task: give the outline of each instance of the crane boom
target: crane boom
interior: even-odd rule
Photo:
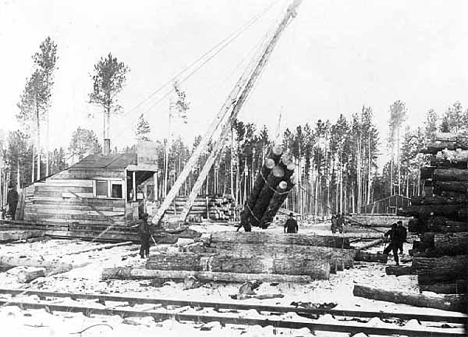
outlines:
[[[181,220],[185,219],[205,179],[215,160],[217,155],[223,147],[225,139],[229,133],[231,125],[246,100],[261,72],[265,66],[279,38],[289,22],[296,14],[296,9],[303,0],[294,0],[292,4],[288,7],[287,11],[279,25],[258,57],[257,61],[249,65],[240,78],[233,89],[217,115],[208,128],[200,143],[192,155],[161,205],[152,221],[155,224],[159,223],[168,208],[177,194],[180,188],[187,178],[190,172],[196,164],[202,152],[207,146],[210,139],[225,119],[219,141],[217,142],[195,184],[181,214]]]

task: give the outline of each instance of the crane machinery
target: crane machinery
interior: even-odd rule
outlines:
[[[151,221],[155,224],[159,224],[164,215],[197,162],[203,152],[207,147],[215,132],[221,128],[219,139],[216,140],[215,145],[197,179],[179,217],[178,221],[185,221],[186,218],[210,170],[230,133],[232,123],[236,118],[243,105],[246,101],[261,73],[268,61],[280,37],[289,23],[296,17],[296,11],[302,0],[294,0],[289,6],[274,32],[269,36],[261,50],[247,67],[230,93],[228,97],[218,113],[207,129],[198,146],[188,161]]]

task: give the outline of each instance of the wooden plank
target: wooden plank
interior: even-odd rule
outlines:
[[[79,192],[75,194],[73,194],[70,192],[61,192],[62,199],[63,198],[76,198],[76,196],[77,195],[81,197],[84,198],[91,198],[95,195],[92,193],[81,193]],[[42,191],[41,193],[43,193]]]
[[[70,191],[78,193],[93,193],[93,187],[75,186],[70,186],[52,185],[41,183],[36,183],[35,186],[35,193],[46,192],[65,192]]]
[[[85,187],[89,187],[93,188],[94,182],[93,184],[93,180],[81,179],[56,179],[52,177],[53,178],[50,178],[46,179],[46,184],[49,185],[57,185],[65,187],[76,186]]]

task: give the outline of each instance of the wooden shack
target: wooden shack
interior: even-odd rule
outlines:
[[[152,211],[147,209],[154,199],[157,174],[157,167],[154,160],[138,151],[135,153],[124,153],[107,155],[97,154],[90,155],[65,170],[33,184],[25,189],[24,220],[39,223],[66,224],[77,223],[81,225],[112,225],[123,226],[138,218],[139,213]],[[142,148],[140,143],[138,149]]]

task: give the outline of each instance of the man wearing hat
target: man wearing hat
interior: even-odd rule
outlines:
[[[298,231],[298,224],[296,220],[294,218],[294,214],[291,212],[289,215],[289,217],[284,226],[284,232],[287,233],[297,233]]]
[[[149,256],[150,239],[151,235],[151,229],[149,224],[148,223],[148,217],[149,217],[148,213],[145,213],[141,214],[138,226],[141,241],[140,254],[141,258],[144,258]]]
[[[15,220],[15,215],[19,198],[18,192],[17,192],[12,184],[11,183],[8,187],[7,202],[8,208],[8,212],[11,217],[12,220]]]

